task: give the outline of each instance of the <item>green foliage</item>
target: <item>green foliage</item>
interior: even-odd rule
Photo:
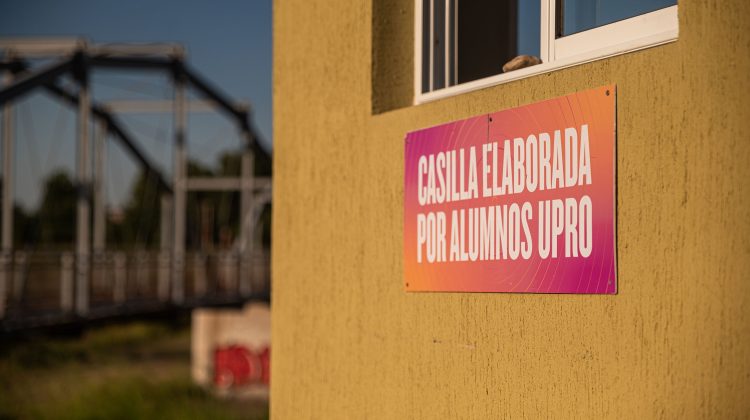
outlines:
[[[156,179],[147,177],[145,173],[141,173],[134,184],[124,211],[124,221],[119,224],[109,223],[107,237],[111,246],[149,248],[157,247],[159,242],[160,204],[158,188]],[[188,193],[186,211],[187,226],[186,235],[186,245],[190,248],[200,248],[207,244],[201,244],[202,211],[209,210],[213,212],[212,238],[207,238],[213,243],[221,243],[232,238],[236,238],[239,230],[239,203],[240,197],[238,192],[215,192],[199,191]],[[228,153],[221,156],[219,169],[215,172],[195,161],[188,161],[188,175],[194,177],[239,176],[241,163],[240,154]],[[262,218],[264,225],[263,230],[264,243],[270,243],[270,209]]]
[[[27,212],[16,206],[14,213],[14,240],[17,246],[32,247],[36,245],[47,247],[58,247],[74,243],[75,238],[77,189],[70,175],[58,169],[45,179],[41,205],[36,212]],[[110,248],[130,249],[135,248],[156,248],[159,243],[161,202],[157,179],[142,171],[134,181],[129,197],[124,207],[121,220],[107,220],[107,241]],[[187,220],[186,243],[189,248],[200,248],[207,244],[201,244],[201,211],[211,211],[213,215],[212,237],[208,238],[212,244],[227,246],[239,234],[239,210],[240,194],[236,192],[190,192],[187,199]],[[239,176],[241,171],[241,155],[237,153],[225,153],[219,159],[219,167],[214,171],[194,161],[188,161],[188,175],[194,177]],[[270,176],[272,163],[269,155],[262,151],[255,156],[255,176]],[[261,219],[262,236],[264,245],[270,245],[271,215],[270,206],[264,210]]]
[[[51,174],[46,180],[41,204],[37,214],[41,243],[55,245],[73,242],[75,231],[77,189],[66,172],[59,171]]]
[[[187,212],[186,216],[187,220],[187,227],[186,236],[187,246],[193,248],[201,248],[201,210],[208,208],[216,209],[220,204],[222,196],[227,193],[216,192],[198,191],[188,195],[187,200]],[[214,173],[208,168],[201,165],[198,162],[188,161],[188,174],[192,177],[213,177]],[[214,219],[214,227],[216,227],[216,219]],[[216,240],[215,236],[211,240]],[[230,223],[232,221],[224,221]]]
[[[256,176],[272,176],[272,157],[263,150],[262,149],[256,154],[255,163],[255,172],[254,170]]]
[[[153,340],[177,334],[178,330],[170,329],[165,324],[136,322],[119,326],[87,330],[80,337],[51,339],[45,335],[25,336],[23,342],[4,346],[0,346],[0,355],[6,363],[27,370],[57,368],[71,362],[102,363],[118,359],[141,359],[149,356],[148,352],[161,349],[148,345]]]
[[[159,240],[160,214],[160,195],[157,179],[145,172],[141,172],[132,187],[129,199],[125,207],[125,214],[123,222],[120,227],[120,232],[112,239],[119,238],[126,247],[132,247],[136,246],[150,248],[158,246]]]
[[[22,247],[31,246],[34,244],[39,242],[39,219],[37,213],[28,213],[21,207],[15,204],[14,209],[14,242],[17,247]]]
[[[39,418],[62,419],[173,419],[203,419],[268,418],[265,412],[251,417],[231,412],[219,401],[202,389],[193,385],[187,380],[174,379],[155,384],[143,379],[128,379],[111,383],[88,390],[75,398],[59,402],[49,409],[39,411]]]
[[[134,322],[122,325],[112,325],[90,329],[79,336],[62,338],[41,335],[11,342],[0,342],[0,419],[14,418],[63,419],[204,419],[268,419],[268,407],[262,402],[222,400],[191,383],[189,374],[190,352],[190,340],[188,328],[184,326],[151,322]]]

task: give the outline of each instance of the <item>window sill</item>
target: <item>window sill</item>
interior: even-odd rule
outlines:
[[[416,93],[414,99],[415,105],[429,102],[550,72],[657,46],[678,40],[677,5],[639,18],[615,23],[560,39],[555,42],[556,59],[542,64],[488,77],[426,93]],[[618,44],[605,45],[613,40],[621,40]],[[649,35],[638,36],[644,33]],[[658,28],[664,29],[658,32]]]

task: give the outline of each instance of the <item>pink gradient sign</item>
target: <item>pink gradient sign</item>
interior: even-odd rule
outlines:
[[[613,294],[617,292],[615,233],[615,185],[616,87],[612,85],[408,133],[405,142],[404,227],[404,280],[407,291]]]

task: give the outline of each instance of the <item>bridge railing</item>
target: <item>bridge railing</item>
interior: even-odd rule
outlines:
[[[137,306],[164,307],[172,305],[171,283],[181,279],[171,279],[171,262],[169,253],[146,250],[126,251],[111,251],[93,254],[86,297],[86,316],[96,316],[126,312]],[[81,296],[75,289],[75,254],[71,251],[15,251],[5,266],[2,274],[6,275],[5,312],[0,319],[0,323],[7,321],[19,322],[24,320],[45,319],[75,315],[76,309],[81,307],[76,300]],[[250,297],[240,292],[240,254],[234,251],[214,251],[210,252],[188,252],[186,256],[183,284],[185,295],[180,304],[184,306],[197,306],[208,304],[240,302]],[[256,250],[251,261],[250,288],[252,296],[268,295],[270,286],[270,257],[267,250]]]

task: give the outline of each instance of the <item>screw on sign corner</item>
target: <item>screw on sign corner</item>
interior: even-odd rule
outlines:
[[[608,96],[610,95],[610,90],[606,90],[605,95]]]

